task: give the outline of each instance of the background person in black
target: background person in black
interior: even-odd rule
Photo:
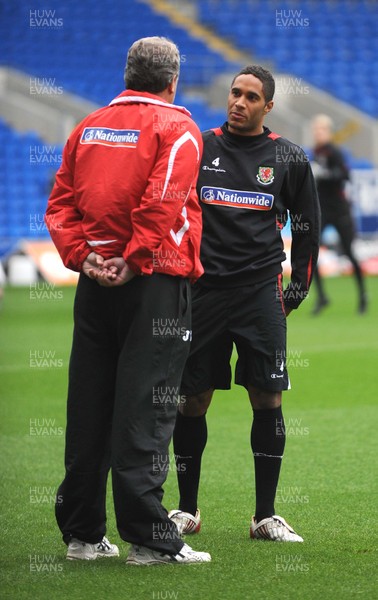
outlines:
[[[285,443],[285,429],[281,407],[281,391],[290,388],[286,367],[286,317],[307,295],[319,248],[319,207],[315,183],[308,160],[302,149],[263,126],[264,118],[273,108],[274,80],[269,72],[258,66],[248,66],[233,79],[228,99],[228,120],[222,127],[203,133],[204,149],[197,187],[203,214],[203,236],[201,244],[201,260],[206,271],[193,288],[192,321],[193,338],[190,355],[184,371],[181,392],[186,397],[179,408],[174,435],[174,441],[180,497],[179,509],[169,513],[181,533],[197,532],[200,527],[200,516],[197,503],[201,458],[207,439],[206,413],[215,389],[230,389],[231,376],[230,361],[234,342],[238,353],[235,381],[247,389],[254,414],[251,433],[251,445],[255,463],[256,511],[250,527],[251,537],[276,541],[303,541],[283,519],[275,514],[274,502]],[[282,290],[282,262],[285,258],[281,233],[289,210],[292,224],[291,281],[286,290]]]
[[[349,259],[352,265],[357,284],[359,297],[358,311],[363,314],[367,308],[367,300],[362,270],[353,251],[352,244],[355,237],[355,229],[350,205],[344,191],[345,184],[349,177],[349,171],[341,152],[332,142],[333,134],[333,123],[329,116],[321,114],[313,118],[312,129],[314,142],[313,157],[313,169],[318,191],[321,209],[321,232],[328,225],[332,225],[336,230],[340,239],[342,250]],[[320,275],[318,267],[315,269],[314,279],[319,294],[312,314],[317,314],[330,303],[325,292],[323,280]]]

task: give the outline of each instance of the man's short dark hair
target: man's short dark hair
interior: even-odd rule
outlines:
[[[142,38],[133,43],[128,52],[124,78],[127,89],[131,89],[137,91],[142,91],[156,94],[165,90],[175,77],[179,75],[180,67],[180,57],[178,48],[173,42],[166,38],[157,36],[153,37]]]
[[[241,70],[238,74],[236,74],[232,81],[231,88],[236,78],[241,75],[247,75],[249,74],[253,75],[261,81],[263,85],[263,92],[266,103],[272,100],[274,95],[275,89],[275,81],[272,75],[269,71],[258,65],[248,65]]]

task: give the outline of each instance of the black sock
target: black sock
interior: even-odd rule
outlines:
[[[174,451],[176,461],[178,484],[180,495],[179,509],[194,515],[196,513],[202,454],[206,445],[207,439],[207,430],[206,415],[195,417],[185,417],[178,411],[173,435]]]
[[[256,508],[255,517],[257,521],[274,515],[274,503],[281,465],[285,444],[285,429],[283,416],[281,407],[272,409],[253,410],[254,416],[251,432],[251,446],[254,457],[255,471],[256,503]]]

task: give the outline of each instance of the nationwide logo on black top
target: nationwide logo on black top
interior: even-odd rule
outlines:
[[[113,147],[122,147],[135,148],[139,138],[140,130],[118,129],[114,129],[98,127],[86,127],[83,131],[80,141],[81,144],[98,144]]]
[[[274,195],[265,193],[227,189],[226,188],[203,186],[201,189],[200,198],[202,202],[209,204],[256,210],[266,211],[271,210],[274,202]]]

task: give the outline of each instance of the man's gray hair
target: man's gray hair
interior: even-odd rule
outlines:
[[[154,94],[162,92],[171,83],[175,76],[179,76],[180,66],[180,57],[178,48],[173,42],[166,38],[162,37],[154,36],[139,39],[133,43],[128,52],[124,76],[126,88],[138,91],[144,91]]]

